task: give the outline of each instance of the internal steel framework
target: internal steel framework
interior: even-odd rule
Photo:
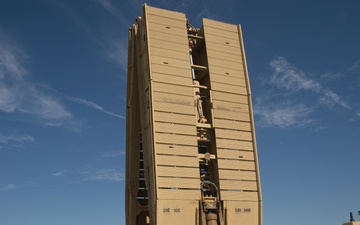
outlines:
[[[204,18],[202,28],[196,28],[191,25],[184,14],[151,7],[145,4],[143,8],[143,14],[129,30],[127,111],[126,178],[126,225],[181,225],[262,225],[261,193],[250,88],[241,29],[240,25],[232,25]]]

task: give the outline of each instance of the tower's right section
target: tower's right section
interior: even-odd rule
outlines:
[[[262,224],[262,208],[260,179],[256,143],[250,85],[243,42],[242,34],[240,25],[233,25],[207,19],[203,19],[203,26],[201,30],[205,44],[208,73],[207,73],[209,81],[204,83],[210,91],[211,119],[215,140],[218,175],[218,188],[220,191],[220,197],[223,203],[225,224],[230,225],[240,224],[253,225]]]

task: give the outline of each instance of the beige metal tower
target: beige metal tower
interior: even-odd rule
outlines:
[[[261,192],[250,89],[241,30],[240,26],[204,19],[202,28],[194,28],[187,20],[184,14],[151,7],[145,4],[143,8],[143,14],[129,30],[127,114],[126,193],[126,225],[181,225],[262,225]]]
[[[360,225],[360,222],[352,221],[353,222],[348,222],[342,224],[344,225]]]

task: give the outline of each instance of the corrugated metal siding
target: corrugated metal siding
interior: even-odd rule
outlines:
[[[254,152],[254,146],[252,123],[250,114],[249,97],[250,94],[247,85],[243,62],[239,36],[237,26],[222,23],[206,19],[203,20],[204,33],[207,51],[209,74],[211,83],[213,112],[217,152],[218,162],[220,193],[222,200],[258,201],[258,184],[256,175],[257,171]]]
[[[155,145],[154,149],[155,153],[157,192],[157,199],[192,199],[196,200],[200,198],[199,184],[199,170],[196,127],[196,123],[194,101],[194,93],[191,70],[186,23],[186,19],[184,14],[148,7],[146,17],[148,26],[149,56],[150,60],[152,96],[151,96],[153,115],[154,139]]]

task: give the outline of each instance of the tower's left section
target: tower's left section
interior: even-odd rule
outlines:
[[[200,194],[199,184],[200,176],[199,169],[196,109],[194,105],[195,101],[187,30],[187,21],[184,14],[155,8],[144,5],[143,10],[143,16],[137,18],[137,22],[129,30],[127,111],[126,200],[126,217],[127,225],[148,224],[194,224],[198,217]]]

